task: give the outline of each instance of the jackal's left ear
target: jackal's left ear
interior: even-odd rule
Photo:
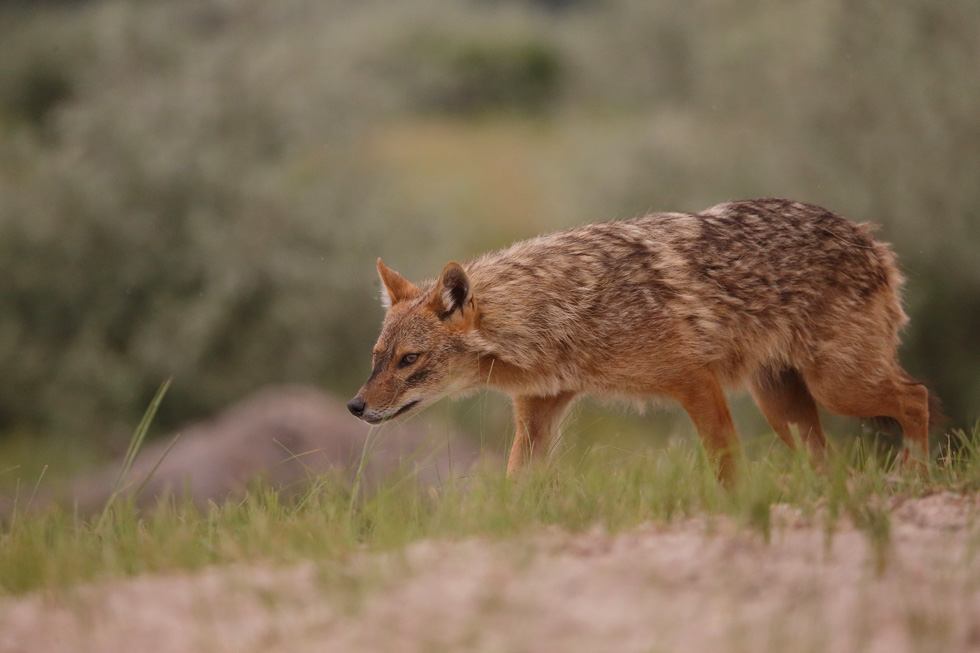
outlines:
[[[379,257],[377,264],[378,270],[384,287],[381,296],[383,306],[387,311],[392,306],[404,300],[418,297],[421,291],[413,284],[405,279],[395,271],[387,267]]]
[[[441,274],[429,305],[442,321],[458,313],[464,317],[475,312],[475,302],[472,295],[471,285],[468,277],[460,264],[456,262],[449,262]]]

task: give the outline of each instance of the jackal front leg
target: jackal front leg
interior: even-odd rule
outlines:
[[[672,393],[691,418],[702,440],[707,455],[716,467],[719,479],[724,485],[732,485],[736,479],[736,458],[742,453],[734,423],[731,417],[722,387],[716,375],[707,369],[701,373],[693,375],[674,389]]]
[[[507,477],[513,477],[518,470],[526,466],[532,459],[540,459],[548,452],[552,433],[560,422],[565,411],[576,395],[572,392],[564,392],[554,396],[513,396],[516,432],[507,468]]]

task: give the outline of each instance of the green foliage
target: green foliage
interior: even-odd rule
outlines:
[[[8,54],[0,63],[0,126],[8,121],[21,122],[36,130],[44,130],[52,113],[73,99],[78,77],[89,52],[86,34],[68,23],[59,21],[53,25],[41,25],[37,21],[23,20],[26,12],[6,9],[7,14],[15,28],[0,26],[0,31]],[[58,9],[50,9],[53,15],[59,15]]]
[[[97,0],[85,3],[0,6],[0,365],[0,428],[96,436],[134,422],[164,377],[175,379],[158,421],[167,428],[212,410],[267,382],[313,382],[349,394],[363,378],[380,313],[373,263],[378,254],[413,279],[435,274],[447,261],[561,226],[661,209],[697,210],[730,198],[775,194],[821,203],[857,220],[877,221],[900,255],[912,321],[902,355],[912,373],[929,381],[945,401],[955,428],[980,415],[980,306],[980,188],[974,176],[980,154],[979,19],[973,0],[879,4],[690,2],[466,2],[419,0],[398,3],[258,2]]]
[[[450,41],[436,37],[422,40],[415,48],[418,53],[410,64],[414,69],[425,71],[418,90],[419,104],[422,109],[461,114],[476,114],[497,111],[516,111],[539,112],[558,100],[562,70],[560,56],[553,46],[541,40],[508,41],[496,40]]]

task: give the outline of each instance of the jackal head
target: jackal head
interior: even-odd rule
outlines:
[[[462,392],[478,385],[479,371],[478,358],[470,345],[468,336],[478,327],[479,315],[468,277],[462,267],[454,261],[447,265],[432,288],[419,288],[379,261],[378,270],[383,284],[382,301],[387,310],[380,335],[373,351],[373,368],[370,376],[357,394],[347,405],[351,413],[372,425],[417,410],[432,403],[445,395]]]

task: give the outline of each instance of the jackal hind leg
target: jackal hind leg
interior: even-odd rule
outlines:
[[[750,391],[760,410],[773,430],[789,447],[795,449],[798,441],[793,437],[790,426],[796,424],[799,438],[818,464],[822,461],[825,453],[826,441],[821,425],[817,405],[799,372],[791,367],[778,370],[764,370],[756,374],[750,382]]]
[[[701,438],[707,454],[716,467],[719,480],[726,485],[732,485],[736,479],[736,456],[740,455],[741,449],[736,429],[730,413],[722,387],[716,375],[708,369],[700,373],[692,375],[670,391],[671,396],[679,402],[692,420]]]
[[[845,368],[836,366],[804,371],[804,378],[814,397],[823,406],[832,412],[842,415],[856,417],[892,417],[900,423],[903,433],[906,461],[910,455],[921,462],[928,458],[929,403],[928,392],[924,385],[915,381],[893,360],[879,361],[879,367],[861,367],[867,370],[876,370],[866,374],[843,375],[838,372]]]
[[[549,449],[552,434],[575,396],[575,392],[565,392],[552,396],[517,396],[513,398],[516,427],[516,432],[507,467],[507,476],[512,477],[521,469],[526,467],[532,460],[541,458],[546,455]]]

